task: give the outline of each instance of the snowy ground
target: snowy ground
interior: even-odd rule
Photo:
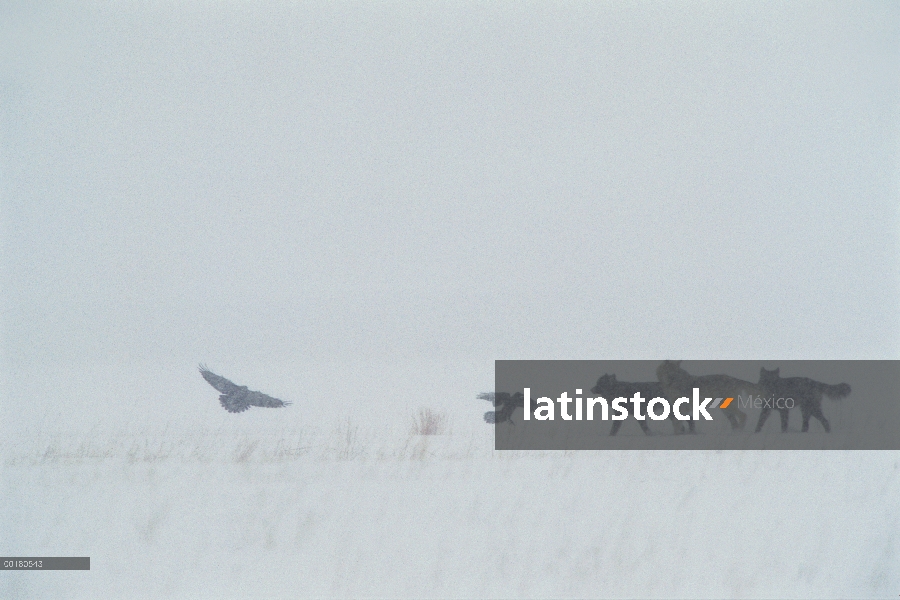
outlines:
[[[900,588],[900,456],[893,452],[494,452],[491,427],[451,421],[445,435],[413,436],[407,424],[377,430],[341,419],[330,428],[257,431],[168,429],[97,434],[44,434],[4,439],[1,554],[25,556],[91,556],[90,572],[3,572],[0,588],[2,598],[443,597],[721,597],[779,598],[896,597]]]

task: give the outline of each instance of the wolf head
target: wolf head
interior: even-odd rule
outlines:
[[[780,378],[780,367],[773,370],[768,370],[764,368],[761,368],[760,372],[759,385],[765,385],[771,383],[777,382]]]
[[[591,392],[597,394],[601,394],[608,390],[617,384],[616,374],[606,374],[599,378],[596,385],[591,389]]]
[[[677,383],[686,384],[690,382],[690,376],[685,370],[680,367],[682,361],[665,360],[656,370],[657,378],[664,386],[673,385]]]

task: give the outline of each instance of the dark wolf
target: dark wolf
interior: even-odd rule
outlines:
[[[763,391],[763,395],[767,398],[792,398],[795,406],[800,406],[802,417],[802,432],[808,432],[810,417],[818,418],[826,432],[831,432],[830,424],[822,412],[821,407],[823,395],[836,400],[850,395],[851,389],[847,383],[831,385],[803,377],[780,378],[780,368],[770,371],[762,368],[760,372],[759,386]],[[787,430],[790,407],[776,408],[780,414],[782,433]],[[773,408],[769,407],[763,407],[755,432],[760,432]]]
[[[680,367],[681,361],[674,361],[666,360],[657,369],[657,376],[667,398],[691,397],[695,386],[699,388],[704,396],[719,397],[724,398],[731,397],[736,398],[742,393],[758,390],[756,384],[748,382],[726,375],[693,376]],[[732,429],[739,430],[745,426],[747,415],[738,408],[734,401],[728,407],[723,410],[731,425]]]
[[[636,393],[640,393],[643,398],[648,401],[658,397],[665,398],[664,390],[661,384],[657,382],[619,382],[615,375],[606,374],[599,378],[596,385],[591,389],[592,393],[600,395],[610,402],[619,397],[632,398]],[[683,433],[682,423],[675,418],[674,413],[670,413],[668,419],[672,422],[675,433]],[[645,435],[653,435],[647,423],[649,416],[645,415],[645,419],[637,421]],[[614,421],[609,436],[615,436],[625,420],[620,421]],[[624,405],[628,412],[628,417],[633,417],[633,404],[629,402]],[[693,422],[689,421],[691,431],[694,431]]]
[[[250,390],[245,386],[239,386],[225,378],[211,372],[206,366],[201,364],[199,368],[202,376],[211,386],[221,393],[219,400],[223,408],[232,413],[237,413],[245,411],[251,406],[266,407],[270,408],[288,406],[291,402],[277,399],[257,391]]]

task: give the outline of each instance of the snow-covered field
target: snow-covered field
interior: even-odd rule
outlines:
[[[442,597],[701,597],[802,598],[896,597],[900,589],[900,454],[892,452],[639,452],[496,452],[490,427],[451,420],[444,435],[414,435],[407,423],[379,430],[344,418],[331,427],[259,431],[167,429],[80,434],[45,434],[3,439],[2,554],[24,556],[91,556],[91,571],[3,572],[0,593],[3,598]]]
[[[822,442],[815,451],[612,450],[568,452],[497,452],[478,392],[496,389],[495,360],[760,360],[776,369],[782,360],[896,360],[900,354],[898,243],[900,2],[368,2],[298,1],[16,2],[0,2],[0,556],[90,556],[90,571],[0,571],[0,600],[172,598],[803,598],[900,597],[900,452],[824,451],[859,430],[893,437],[900,427],[900,411],[859,410],[865,389],[854,379],[803,371],[799,375],[853,384],[853,396],[824,406],[834,432],[826,439],[817,421],[802,435],[796,410],[787,435]],[[201,363],[237,384],[293,404],[230,414],[196,368]],[[632,421],[619,434],[622,445],[674,445],[670,424],[653,424],[649,442]],[[448,416],[439,435],[416,434],[410,424],[419,405]],[[756,437],[750,412],[744,439],[781,436],[777,414]],[[760,364],[741,376],[755,382]]]

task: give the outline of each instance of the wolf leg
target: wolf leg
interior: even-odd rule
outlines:
[[[782,433],[786,432],[788,428],[789,412],[788,410],[779,410],[781,423],[781,429]]]
[[[771,408],[763,408],[760,415],[755,431],[757,434],[761,431],[764,424],[768,418],[771,411]]]
[[[743,429],[746,421],[746,414],[739,410],[733,407],[730,407],[724,410],[727,414],[727,417],[731,425],[733,430],[738,430]]]
[[[638,421],[638,422],[642,430],[645,434],[646,435],[652,435],[652,433],[649,427],[646,422],[647,421],[641,420]]]
[[[815,409],[807,403],[801,404],[802,420],[802,432],[808,432],[810,419],[815,413]]]
[[[823,427],[826,432],[830,433],[830,424],[824,415],[819,407],[816,407],[811,410],[806,418],[806,422],[804,430],[805,432],[808,428],[809,417],[815,417],[821,422]]]

